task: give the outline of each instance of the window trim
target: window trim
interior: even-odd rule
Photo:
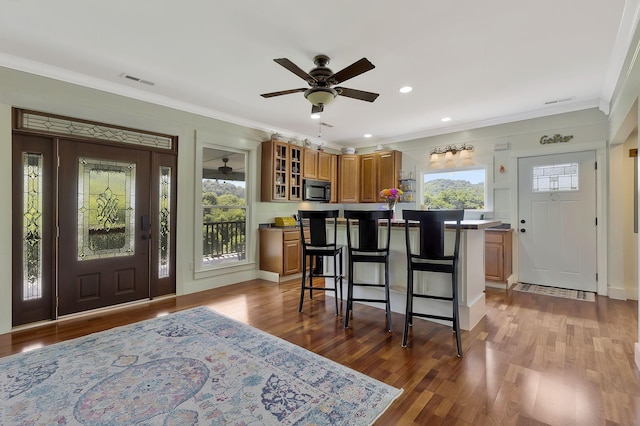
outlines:
[[[485,184],[484,193],[485,204],[483,210],[475,210],[465,209],[465,212],[472,212],[481,214],[488,213],[492,213],[494,208],[493,192],[493,165],[486,163],[479,163],[473,165],[437,168],[421,170],[418,173],[419,178],[417,183],[419,199],[416,197],[419,202],[419,206],[423,204],[424,196],[424,175],[437,173],[458,172],[483,169],[485,173]]]
[[[209,272],[222,271],[240,267],[244,269],[254,261],[249,248],[253,246],[253,235],[250,231],[251,227],[251,185],[250,160],[251,150],[232,148],[224,145],[220,145],[202,141],[196,141],[194,195],[194,248],[193,271],[196,276]],[[203,210],[205,206],[202,201],[203,157],[203,150],[207,148],[232,152],[244,155],[245,171],[245,205],[236,207],[245,209],[245,242],[247,250],[245,259],[230,263],[226,263],[218,265],[204,265],[202,245],[203,237]]]

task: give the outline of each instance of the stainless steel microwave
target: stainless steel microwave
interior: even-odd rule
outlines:
[[[308,201],[312,201],[329,202],[331,199],[331,183],[326,181],[322,181],[306,179],[303,182],[304,191],[303,189],[303,200]]]

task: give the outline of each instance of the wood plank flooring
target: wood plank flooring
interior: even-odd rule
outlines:
[[[637,302],[611,300],[600,296],[595,303],[488,288],[486,293],[488,310],[486,317],[471,331],[462,333],[464,357],[456,358],[455,339],[449,327],[415,318],[408,348],[401,348],[403,315],[393,314],[393,333],[385,332],[384,310],[356,304],[351,328],[344,330],[344,316],[335,316],[333,299],[317,291],[312,301],[305,300],[303,313],[298,314],[299,281],[276,283],[256,280],[203,292],[139,304],[62,320],[30,329],[0,335],[0,357],[187,308],[203,305],[279,337],[394,386],[405,389],[403,393],[375,424],[385,425],[640,425],[640,375],[634,364],[633,346],[637,339]]]

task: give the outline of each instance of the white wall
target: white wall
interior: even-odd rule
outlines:
[[[640,64],[636,59],[638,49],[640,45],[640,33],[636,27],[626,58],[619,77],[611,104],[609,119],[609,140],[614,144],[624,143],[633,131],[637,131],[638,123],[638,97],[640,94]],[[635,358],[636,366],[640,366],[640,346],[636,340],[635,349]],[[640,320],[639,318],[638,329],[638,340],[640,340]],[[610,204],[610,209],[614,208],[614,204]]]

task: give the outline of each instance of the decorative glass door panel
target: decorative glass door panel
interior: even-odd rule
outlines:
[[[135,251],[135,192],[136,164],[85,158],[80,158],[78,162],[78,243],[77,254],[80,261],[110,257],[132,256]]]

